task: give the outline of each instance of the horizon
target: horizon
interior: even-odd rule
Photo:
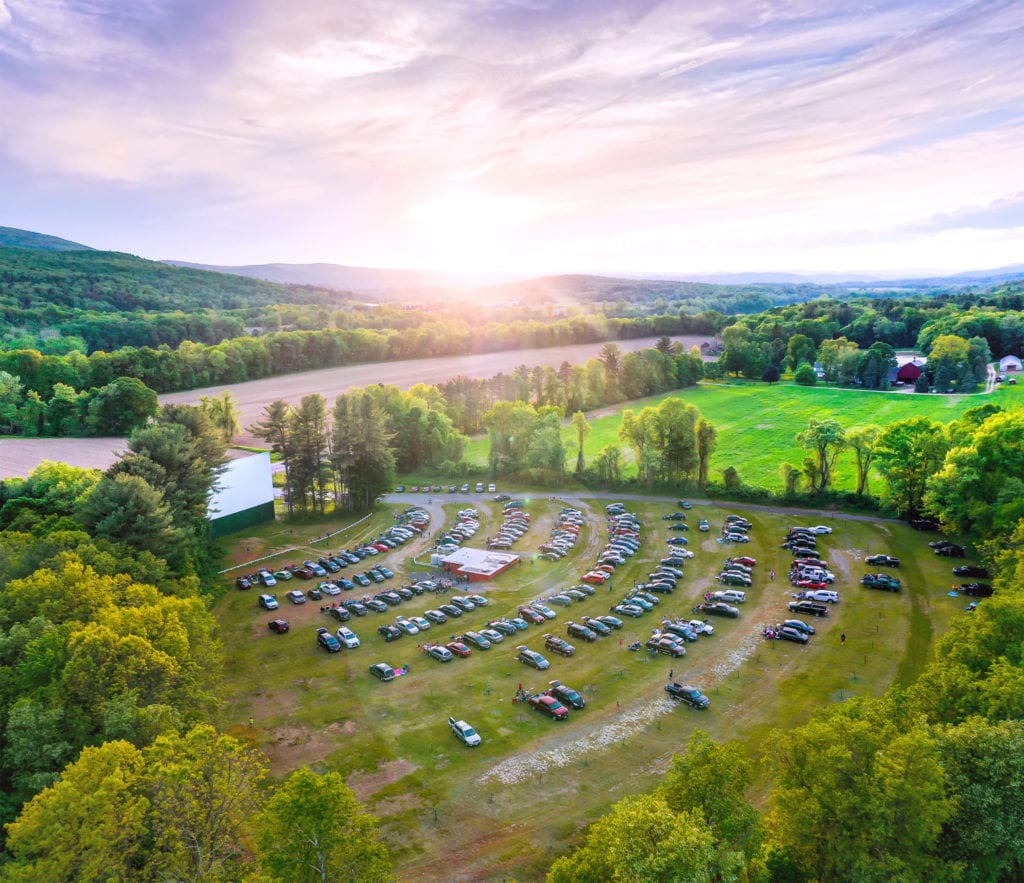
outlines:
[[[343,16],[305,0],[284,9],[245,0],[212,5],[182,0],[156,8],[118,2],[0,0],[0,99],[14,125],[0,137],[0,186],[6,195],[4,224],[144,257],[223,266],[330,263],[344,266],[524,278],[556,274],[671,276],[754,273],[877,279],[948,275],[1020,264],[1024,221],[1024,71],[1014,37],[1023,16],[1014,2],[890,0],[863,11],[836,0],[816,0],[795,11],[785,4],[668,2],[532,3],[504,0],[481,4],[399,2],[385,9],[350,1]]]

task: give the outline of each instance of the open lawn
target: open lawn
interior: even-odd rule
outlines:
[[[251,739],[268,754],[277,777],[303,765],[340,772],[380,819],[401,880],[537,879],[591,821],[624,795],[652,787],[696,726],[721,739],[742,738],[755,756],[770,727],[793,727],[822,705],[913,680],[950,618],[962,615],[966,600],[947,597],[952,562],[931,555],[925,535],[894,522],[696,504],[690,515],[690,547],[697,553],[674,595],[665,596],[657,609],[591,645],[575,639],[576,655],[566,659],[548,654],[551,670],[537,673],[513,659],[518,642],[543,652],[543,632],[565,636],[565,621],[604,613],[666,553],[667,526],[660,516],[675,508],[675,500],[629,500],[646,527],[642,551],[584,602],[558,610],[558,619],[507,638],[491,649],[443,665],[427,658],[417,646],[423,640],[442,641],[499,615],[512,615],[519,604],[577,583],[605,542],[604,500],[562,495],[589,515],[576,550],[560,563],[535,561],[532,553],[544,540],[561,504],[543,495],[527,502],[534,526],[517,547],[525,562],[491,582],[471,585],[492,603],[424,634],[385,643],[375,629],[399,613],[418,614],[448,599],[425,594],[385,614],[370,614],[347,623],[362,638],[362,647],[329,655],[315,646],[316,626],[338,627],[314,601],[295,607],[282,597],[298,580],[277,589],[283,607],[272,615],[256,607],[256,591],[228,591],[215,606],[228,656],[220,726]],[[788,617],[787,556],[779,547],[784,529],[791,524],[830,523],[836,532],[819,543],[835,574],[842,599],[806,647],[761,639],[761,627]],[[675,660],[628,651],[630,641],[645,639],[664,613],[689,614],[729,552],[759,559],[740,619],[712,619],[716,633],[687,646],[686,658]],[[234,539],[230,563],[240,563],[285,547],[294,549],[269,561],[271,567],[353,544],[391,521],[391,507],[421,496],[390,497],[380,514],[331,540],[308,542],[327,529],[271,525],[257,535]],[[518,686],[537,692],[555,677],[584,693],[588,706],[560,724],[513,701]],[[906,585],[899,595],[860,588],[864,555],[875,552],[896,553],[905,564],[894,572]],[[694,683],[712,698],[707,712],[672,706],[664,697],[670,668],[676,679]],[[715,534],[727,511],[742,511],[753,521],[752,542],[731,548],[716,543]],[[429,537],[376,558],[406,583]],[[467,750],[448,731],[449,714],[468,720],[483,736],[483,746]],[[432,533],[468,502],[445,495],[431,498]],[[481,542],[500,522],[500,507],[484,495],[474,501],[481,515]],[[384,684],[367,674],[370,663],[410,664],[409,674]],[[265,623],[275,615],[291,620],[290,633],[270,634]],[[712,522],[712,533],[698,533],[695,523],[704,516]]]
[[[1024,387],[999,387],[990,395],[931,395],[902,392],[883,393],[862,390],[731,381],[727,383],[702,383],[697,387],[623,404],[615,409],[603,409],[590,415],[591,431],[584,448],[589,462],[607,445],[621,446],[628,461],[627,475],[633,471],[629,449],[617,438],[623,408],[638,410],[658,403],[670,396],[680,396],[695,406],[718,430],[718,447],[711,464],[712,477],[719,480],[723,469],[734,465],[745,484],[781,491],[783,485],[778,468],[786,461],[799,468],[807,453],[798,447],[794,436],[805,428],[812,417],[837,419],[846,429],[873,423],[883,426],[894,421],[919,416],[946,423],[957,419],[964,411],[990,402],[1005,407],[1019,407],[1024,400]],[[851,454],[839,457],[835,485],[836,490],[855,490],[855,470]],[[489,448],[486,438],[474,438],[466,449],[466,462],[486,467]],[[575,462],[576,434],[568,425],[563,432],[570,465]]]

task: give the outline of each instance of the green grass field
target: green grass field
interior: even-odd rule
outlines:
[[[645,638],[664,613],[685,614],[708,587],[728,550],[694,528],[702,516],[719,525],[729,508],[698,504],[691,514],[691,547],[697,552],[677,590],[658,609],[593,645],[575,641],[578,653],[568,660],[552,656],[550,672],[537,673],[512,659],[518,637],[444,666],[422,655],[413,636],[386,645],[375,629],[396,612],[355,618],[349,624],[363,639],[360,649],[329,655],[315,647],[315,627],[338,625],[319,611],[319,601],[296,607],[284,603],[278,613],[293,623],[289,634],[273,635],[265,627],[272,615],[256,608],[256,591],[228,591],[214,607],[229,653],[220,726],[250,739],[269,755],[276,777],[300,766],[339,770],[382,822],[401,879],[537,879],[588,823],[624,795],[652,787],[695,726],[708,730],[716,739],[742,738],[755,756],[769,728],[795,726],[823,705],[861,694],[877,695],[894,682],[910,682],[924,664],[933,640],[964,607],[964,600],[947,598],[951,562],[931,555],[924,536],[893,522],[827,517],[836,533],[822,542],[843,598],[808,647],[760,640],[760,627],[787,616],[786,554],[777,547],[788,524],[818,524],[824,517],[742,509],[755,524],[752,542],[733,551],[758,558],[755,582],[739,620],[715,620],[716,634],[691,645],[682,661],[627,651],[630,641]],[[519,603],[576,583],[604,541],[603,500],[580,500],[590,517],[576,552],[558,563],[527,560],[493,582],[472,586],[492,600],[490,605],[425,634],[436,641],[514,610]],[[645,523],[645,548],[589,600],[559,612],[558,620],[520,632],[522,643],[540,651],[544,630],[564,636],[567,619],[603,613],[664,554],[666,527],[661,518],[674,501],[630,503]],[[392,521],[388,507],[331,541],[309,542],[340,523],[309,528],[277,524],[233,541],[230,562],[240,563],[287,548],[270,563],[271,567],[352,544]],[[589,707],[558,724],[512,701],[518,684],[536,691],[556,677],[585,693]],[[899,574],[908,588],[899,596],[866,590],[857,585],[868,552],[890,552],[904,559]],[[702,688],[713,700],[707,712],[668,707],[662,697],[669,670]],[[560,504],[543,495],[528,502],[535,526],[521,542],[523,553],[542,542]],[[485,738],[480,749],[466,750],[448,733],[447,716],[466,717]],[[410,674],[385,685],[370,677],[366,668],[376,661],[411,665]],[[380,557],[403,579],[414,569],[407,546]],[[435,497],[433,529],[467,502]],[[498,505],[479,501],[483,538],[501,519]],[[396,610],[417,615],[445,599],[426,594]]]
[[[921,415],[944,423],[957,419],[965,410],[991,402],[1005,407],[1018,406],[1024,399],[1023,387],[998,387],[992,395],[947,396],[873,392],[849,389],[741,382],[705,383],[697,387],[624,404],[614,410],[604,409],[591,416],[591,432],[585,445],[588,461],[607,445],[617,445],[628,451],[618,437],[622,408],[638,409],[659,403],[668,396],[679,395],[698,409],[718,430],[718,448],[712,459],[712,479],[720,479],[721,471],[730,466],[737,468],[745,484],[777,490],[783,489],[778,467],[785,461],[799,467],[807,453],[796,444],[795,434],[805,429],[812,416],[821,419],[835,418],[847,429],[873,423],[880,425]],[[839,458],[834,489],[855,490],[855,470],[850,455]],[[477,466],[486,467],[489,447],[486,438],[474,438],[466,450],[465,461]],[[576,437],[570,426],[563,431],[568,451],[575,452]],[[574,464],[574,452],[566,460]]]

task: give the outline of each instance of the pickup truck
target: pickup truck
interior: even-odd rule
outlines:
[[[482,740],[480,736],[467,722],[449,717],[448,722],[453,734],[468,747],[480,746]]]
[[[675,682],[670,682],[664,689],[672,699],[679,701],[699,709],[706,709],[709,705],[709,699],[696,688],[690,685],[686,685]]]
[[[808,614],[820,617],[828,615],[829,611],[828,606],[822,603],[804,600],[799,600],[788,603],[789,610],[795,613],[801,613]]]

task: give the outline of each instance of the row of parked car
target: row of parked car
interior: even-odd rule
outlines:
[[[575,547],[584,523],[584,515],[582,511],[575,508],[567,507],[562,509],[556,518],[548,539],[539,548],[541,559],[555,561],[562,559]]]
[[[439,534],[435,541],[434,550],[439,554],[448,555],[457,551],[463,543],[475,536],[480,528],[479,518],[476,508],[468,507],[458,511],[456,524]]]
[[[506,550],[511,549],[516,542],[530,529],[531,516],[524,509],[520,501],[510,501],[503,509],[503,523],[494,536],[488,538],[487,549]]]

